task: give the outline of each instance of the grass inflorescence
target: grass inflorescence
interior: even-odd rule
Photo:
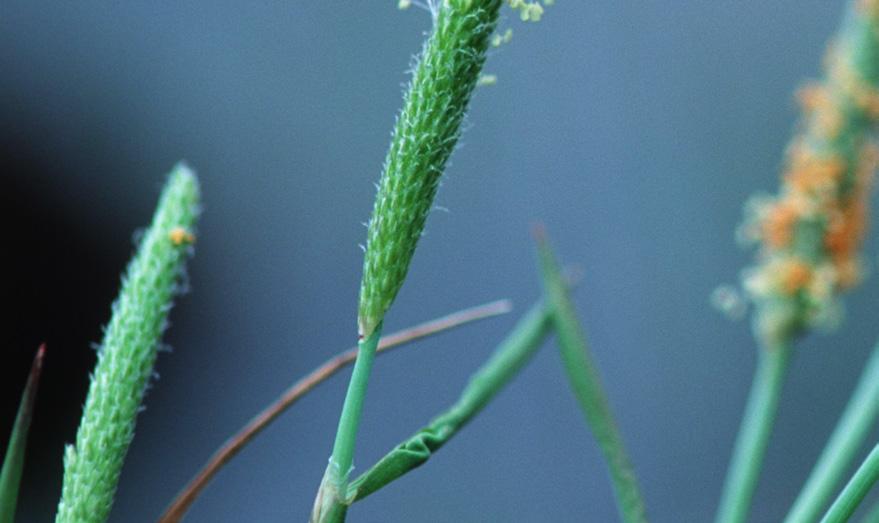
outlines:
[[[871,135],[879,114],[879,3],[874,0],[853,0],[837,36],[826,55],[824,80],[801,90],[799,97],[803,111],[799,131],[788,145],[786,166],[778,195],[756,197],[750,201],[739,238],[760,245],[756,264],[745,271],[744,286],[749,299],[755,304],[754,331],[761,349],[758,359],[758,367],[734,451],[717,516],[718,523],[738,523],[746,520],[770,435],[793,344],[798,337],[818,327],[833,327],[841,319],[840,293],[858,283],[863,274],[860,250],[867,223],[869,189],[879,156]]]
[[[488,48],[503,4],[503,0],[444,0],[430,5],[433,16],[433,28],[418,58],[393,134],[368,227],[358,312],[360,349],[342,411],[331,458],[315,502],[313,521],[338,521],[344,519],[344,508],[348,501],[348,479],[353,463],[354,444],[369,376],[384,317],[404,282],[414,253],[422,233],[447,162],[457,143],[472,94],[479,81]]]
[[[152,375],[154,364],[173,298],[179,289],[179,282],[185,260],[192,251],[190,244],[199,207],[199,189],[195,174],[181,163],[172,172],[164,189],[151,224],[138,247],[137,252],[127,268],[119,295],[112,308],[112,314],[100,346],[75,444],[67,447],[65,454],[63,488],[56,519],[57,523],[101,523],[107,520],[126,453],[133,437],[136,418],[147,385]]]
[[[781,339],[790,339],[810,328],[835,325],[839,318],[838,293],[857,284],[863,276],[860,248],[867,225],[869,189],[879,156],[879,151],[870,134],[879,115],[879,17],[875,0],[853,2],[837,38],[830,47],[825,60],[825,78],[820,82],[803,87],[798,97],[803,111],[800,131],[790,142],[780,191],[774,196],[759,196],[751,200],[740,237],[760,244],[758,263],[744,273],[745,290],[758,308],[756,315],[758,335],[767,345]]]

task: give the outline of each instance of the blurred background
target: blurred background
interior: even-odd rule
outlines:
[[[205,202],[194,259],[189,266],[191,292],[178,301],[157,370],[122,477],[111,521],[148,522],[154,519],[219,444],[294,380],[355,341],[355,314],[366,222],[409,65],[431,23],[427,11],[397,11],[393,2],[50,2],[6,0],[0,8],[0,210],[6,263],[0,375],[0,445],[4,448],[33,352],[42,340],[49,348],[20,501],[20,521],[51,521],[60,491],[63,443],[72,441],[99,339],[138,229],[148,223],[167,170],[184,158],[201,174]],[[819,72],[824,47],[842,15],[844,1],[592,2],[558,1],[537,24],[522,24],[508,10],[500,28],[514,28],[512,43],[492,52],[485,69],[500,81],[477,91],[462,145],[455,154],[433,214],[404,288],[386,321],[387,332],[502,296],[515,300],[516,313],[440,336],[378,359],[367,399],[355,463],[361,471],[446,406],[540,292],[528,227],[537,220],[545,222],[561,258],[585,271],[576,301],[655,522],[707,521],[712,518],[757,355],[747,322],[729,322],[709,306],[709,294],[720,283],[734,282],[752,255],[737,248],[733,235],[745,199],[757,190],[773,190],[796,115],[792,92]],[[568,389],[552,342],[514,382],[430,463],[350,510],[351,522],[615,521],[617,516],[603,462]],[[754,506],[753,521],[778,521],[788,508],[825,442],[877,335],[874,313],[879,294],[875,277],[848,297],[845,327],[832,335],[810,337],[798,347]],[[345,371],[306,397],[225,468],[192,509],[188,521],[305,521],[329,454],[349,372]],[[876,242],[870,238],[866,253],[875,259]]]

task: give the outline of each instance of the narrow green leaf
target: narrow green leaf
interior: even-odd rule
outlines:
[[[556,331],[559,348],[572,390],[607,462],[619,510],[623,520],[628,523],[647,522],[643,500],[632,465],[628,456],[601,383],[597,367],[592,360],[584,333],[568,294],[568,289],[543,232],[539,230],[536,235],[546,302],[552,311],[552,324]]]
[[[353,501],[362,499],[423,464],[488,404],[495,396],[522,368],[536,352],[549,332],[549,316],[545,308],[539,304],[534,306],[517,324],[514,329],[496,350],[492,357],[474,374],[454,405],[434,419],[431,423],[391,451],[369,470],[351,483],[349,493]]]
[[[21,477],[23,470],[27,437],[33,414],[38,386],[45,353],[45,343],[37,351],[22,396],[0,474],[0,523],[13,523],[15,514]]]

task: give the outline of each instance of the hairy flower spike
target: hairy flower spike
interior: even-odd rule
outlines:
[[[359,305],[359,334],[368,337],[383,318],[403,283],[413,254],[422,232],[447,161],[457,142],[470,98],[480,76],[490,38],[497,22],[502,0],[446,0],[439,6],[433,32],[427,41],[419,59],[394,131],[369,226]]]
[[[185,260],[191,250],[192,229],[198,212],[199,192],[196,176],[181,163],[173,170],[163,192],[152,222],[127,270],[99,351],[75,444],[66,448],[62,494],[56,518],[56,523],[101,523],[107,520],[123,462],[134,433],[135,421],[147,383],[152,373],[157,351]]]
[[[780,194],[749,203],[741,236],[760,243],[760,250],[757,265],[745,271],[745,289],[757,308],[756,318],[758,333],[765,342],[788,339],[810,328],[824,326],[829,319],[838,316],[838,293],[860,282],[862,272],[859,251],[866,228],[869,191],[879,155],[870,138],[879,114],[879,0],[856,0],[835,42],[831,45],[825,61],[825,77],[821,83],[809,85],[799,91],[798,98],[803,112],[801,132],[792,140],[787,152],[787,162]]]

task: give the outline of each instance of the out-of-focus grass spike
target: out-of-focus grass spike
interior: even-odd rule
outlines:
[[[55,523],[101,523],[107,520],[126,453],[134,434],[134,427],[146,386],[151,376],[162,334],[167,325],[167,316],[179,287],[178,280],[184,269],[184,261],[192,251],[193,231],[199,207],[199,187],[194,173],[183,164],[178,164],[169,176],[151,223],[128,267],[98,354],[75,443],[66,447],[62,493]]]
[[[13,523],[16,509],[20,482],[23,471],[26,447],[27,437],[33,414],[42,366],[45,354],[45,343],[36,352],[20,403],[19,407],[0,473],[0,523]]]
[[[826,56],[824,79],[800,91],[802,115],[798,131],[788,146],[785,172],[777,195],[753,198],[746,207],[746,219],[738,234],[741,240],[759,245],[757,262],[743,273],[743,284],[750,301],[754,304],[753,327],[759,344],[758,366],[735,446],[715,519],[716,523],[742,523],[746,520],[759,478],[791,352],[797,338],[815,329],[834,327],[842,319],[840,294],[859,283],[863,275],[860,250],[867,225],[870,189],[879,154],[873,138],[879,114],[879,0],[850,0],[845,18]]]
[[[755,329],[760,342],[767,346],[790,341],[816,327],[832,327],[841,320],[839,295],[862,280],[861,246],[867,226],[870,190],[879,155],[872,133],[879,121],[879,0],[851,0],[843,22],[826,55],[824,79],[799,91],[802,113],[799,131],[788,145],[786,166],[778,195],[753,198],[746,207],[746,219],[739,231],[740,240],[759,245],[757,264],[745,271],[743,283],[748,296],[756,306]]]
[[[549,332],[550,324],[547,309],[538,303],[521,319],[487,362],[474,374],[454,405],[434,419],[424,428],[392,450],[375,465],[351,483],[349,493],[352,502],[362,499],[423,464],[486,406],[505,385],[516,375],[538,350]]]
[[[583,330],[571,301],[562,275],[542,228],[537,228],[535,232],[546,302],[552,311],[552,324],[555,330],[562,360],[573,392],[604,456],[608,467],[619,511],[623,521],[630,523],[642,523],[647,521],[645,507],[635,474],[600,380],[598,369],[592,360]]]

